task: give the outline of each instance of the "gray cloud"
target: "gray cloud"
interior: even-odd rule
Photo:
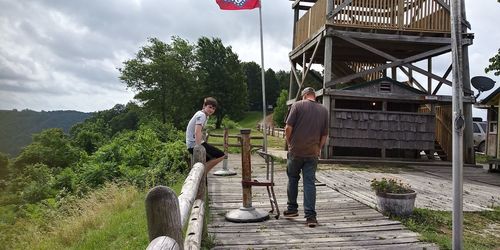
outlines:
[[[204,1],[196,0],[168,1],[150,0],[76,0],[72,1],[60,0],[16,1],[0,0],[0,109],[27,108],[38,110],[67,109],[92,111],[110,108],[117,103],[125,103],[134,96],[118,78],[119,72],[115,69],[122,67],[122,62],[133,57],[140,47],[146,44],[148,37],[157,37],[167,42],[175,35],[194,43],[202,36],[221,38],[226,45],[230,45],[243,61],[253,61],[260,63],[259,19],[258,10],[240,11],[221,11],[213,0]],[[265,64],[266,68],[289,70],[288,53],[291,47],[293,12],[290,0],[262,0]],[[499,21],[500,4],[493,0],[477,2],[467,0],[467,16],[476,34],[475,44],[470,48],[471,75],[484,75],[484,69],[499,47],[500,38],[496,26]],[[448,60],[445,56],[435,62],[435,66],[448,67]]]

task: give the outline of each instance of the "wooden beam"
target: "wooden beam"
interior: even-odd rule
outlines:
[[[405,73],[409,78],[410,82],[414,83],[420,90],[426,92],[425,88],[414,78],[413,77],[411,73],[411,70],[410,72],[401,66],[398,67],[404,72],[402,73]]]
[[[452,69],[452,65],[450,63],[450,65],[443,76],[443,78],[447,78],[450,73],[451,73]],[[436,95],[438,91],[443,83],[443,82],[440,81],[433,92],[432,91],[432,95]]]
[[[361,72],[347,76],[342,77],[331,81],[326,86],[330,86],[336,83],[343,83],[368,74],[380,71],[386,69],[390,67],[395,67],[418,61],[428,57],[439,55],[446,52],[449,52],[451,48],[451,44],[446,46],[443,46],[439,48],[432,50],[416,55],[400,60],[396,61],[383,65]],[[415,70],[420,72],[422,70],[414,66],[410,66]],[[435,76],[440,80],[443,79],[438,76]],[[445,78],[443,82],[449,82]]]
[[[309,41],[302,43],[303,44],[293,50],[289,53],[289,57],[292,61],[299,56],[304,53],[315,45],[315,43],[321,41],[324,36],[324,32],[325,26],[323,26],[316,34],[312,36],[312,37]]]
[[[434,79],[444,83],[450,86],[452,86],[452,82],[446,79],[431,73],[426,71],[427,70],[422,69],[411,64],[406,64],[407,67],[412,69],[418,72]]]
[[[405,42],[435,44],[451,44],[451,38],[447,37],[429,37],[415,36],[405,35],[383,34],[379,34],[363,32],[342,31],[338,30],[328,30],[325,36],[330,36],[340,34],[353,38],[361,39],[374,40],[392,41]],[[464,45],[468,45],[472,44],[472,40],[467,38],[463,38]]]

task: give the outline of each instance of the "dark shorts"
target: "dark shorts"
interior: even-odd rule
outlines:
[[[224,156],[224,152],[217,148],[205,142],[201,144],[205,149],[206,151],[206,160],[207,162],[213,159],[216,159]],[[192,155],[193,153],[193,148],[188,148],[189,153]]]

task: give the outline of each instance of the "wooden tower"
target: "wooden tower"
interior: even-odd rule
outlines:
[[[292,71],[289,88],[289,105],[298,99],[307,75],[312,74],[311,67],[323,69],[323,75],[317,76],[323,80],[323,88],[317,91],[318,99],[330,110],[330,137],[322,153],[322,158],[335,158],[343,152],[361,152],[360,156],[374,156],[380,158],[416,158],[419,152],[426,152],[428,159],[436,159],[436,155],[445,160],[451,160],[452,144],[451,95],[438,95],[438,91],[444,85],[452,86],[452,82],[447,79],[452,69],[451,61],[450,0],[292,0],[294,13],[293,47],[289,55]],[[468,22],[463,19],[463,56],[464,112],[466,123],[464,134],[464,163],[475,163],[472,135],[472,113],[473,93],[470,88],[470,79],[468,65],[468,46],[472,44],[473,34],[467,34]],[[450,65],[442,75],[438,75],[433,67],[433,57],[450,53]],[[367,118],[362,122],[347,122],[342,120],[354,116]],[[415,90],[411,91],[403,90],[402,85]],[[419,126],[424,121],[432,126]],[[362,88],[352,87],[364,83]],[[429,133],[435,137],[429,139]],[[374,143],[358,143],[362,141]]]

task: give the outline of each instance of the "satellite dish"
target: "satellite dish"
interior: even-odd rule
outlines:
[[[471,82],[474,88],[476,88],[479,92],[477,96],[476,95],[476,99],[480,94],[482,92],[490,90],[494,87],[495,81],[494,81],[490,78],[483,76],[476,76],[471,79]]]

